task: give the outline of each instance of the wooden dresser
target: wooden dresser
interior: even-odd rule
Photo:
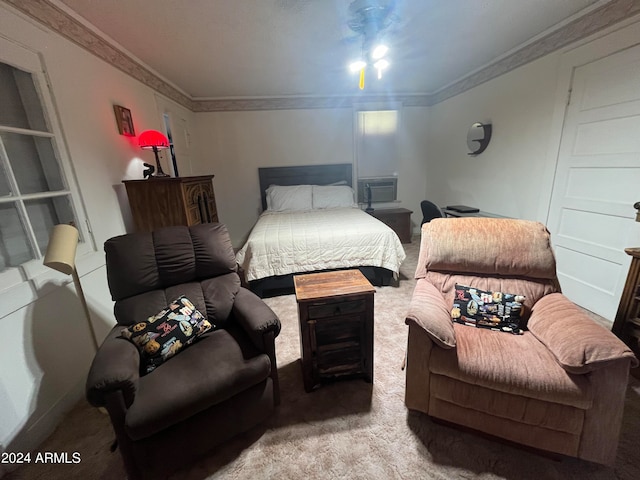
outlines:
[[[411,224],[411,217],[412,211],[405,208],[382,208],[373,210],[370,214],[390,227],[398,236],[402,244],[403,243],[411,243],[411,235],[412,231]]]
[[[612,328],[612,332],[616,335],[630,347],[638,358],[640,358],[640,248],[626,248],[624,251],[632,257],[630,268],[621,298],[618,310]],[[630,370],[635,377],[640,378],[640,367]]]
[[[309,392],[318,386],[323,379],[332,379],[344,376],[361,375],[369,382],[373,382],[373,337],[374,297],[375,289],[358,269],[298,275],[294,276],[294,285],[298,304],[303,378],[305,390]]]
[[[186,177],[154,177],[144,180],[124,180],[135,225],[138,232],[151,231],[162,227],[180,225],[194,225],[202,223],[217,222],[218,218],[212,181],[214,175]]]

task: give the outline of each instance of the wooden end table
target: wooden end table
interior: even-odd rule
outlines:
[[[387,225],[396,233],[402,244],[411,243],[412,230],[411,223],[411,217],[412,211],[405,208],[379,208],[368,213]]]
[[[373,336],[374,298],[375,289],[359,270],[342,270],[327,272],[298,275],[294,276],[295,293],[298,304],[301,347],[302,370],[305,391],[309,392],[318,387],[322,380],[348,376],[363,376],[367,382],[373,382]]]

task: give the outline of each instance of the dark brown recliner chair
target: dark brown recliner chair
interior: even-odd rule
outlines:
[[[164,228],[151,233],[128,234],[109,239],[105,244],[107,274],[117,323],[97,352],[87,379],[86,394],[91,405],[107,407],[129,478],[158,478],[166,475],[215,446],[265,420],[280,401],[275,352],[275,338],[280,332],[280,320],[265,303],[251,292],[241,287],[234,254],[226,227],[218,222],[188,227],[181,226]],[[207,332],[195,342],[146,375],[142,375],[140,354],[134,344],[119,336],[124,328],[156,314],[180,295],[186,295],[217,329]]]

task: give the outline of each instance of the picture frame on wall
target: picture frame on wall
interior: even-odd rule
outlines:
[[[116,118],[119,134],[132,137],[135,136],[135,131],[133,123],[131,111],[124,107],[118,105],[114,105],[114,110]]]

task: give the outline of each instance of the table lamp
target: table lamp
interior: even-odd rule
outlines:
[[[368,213],[372,213],[374,210],[372,207],[372,191],[371,186],[368,182],[366,185],[367,197],[367,208],[364,210]]]
[[[75,256],[79,235],[78,231],[74,226],[66,224],[60,224],[54,226],[51,232],[43,264],[48,267],[67,275],[72,275],[77,294],[81,301],[88,325],[90,329],[94,347],[97,353],[98,348],[98,344],[95,331],[91,320],[89,311],[76,268],[75,263]]]
[[[168,177],[169,175],[163,172],[159,159],[158,150],[169,148],[169,142],[166,136],[160,132],[155,130],[149,130],[142,132],[139,138],[139,145],[142,149],[149,150],[153,150],[155,156],[157,173],[154,176],[161,177]],[[150,175],[151,178],[154,175]]]

